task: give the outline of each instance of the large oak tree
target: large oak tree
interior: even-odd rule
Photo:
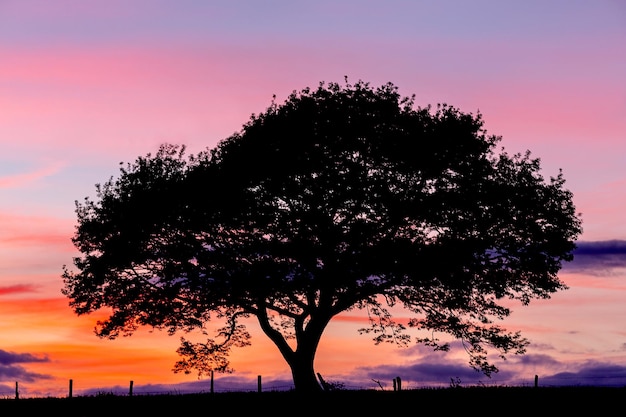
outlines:
[[[64,290],[74,311],[80,315],[102,310],[111,312],[108,319],[97,324],[96,334],[110,338],[132,333],[140,326],[151,326],[172,333],[207,329],[208,323],[219,323],[217,334],[200,343],[182,338],[174,371],[229,371],[228,350],[251,343],[242,319],[254,317],[289,365],[297,391],[320,391],[314,368],[315,353],[325,328],[335,316],[348,310],[366,310],[372,326],[361,330],[380,342],[409,343],[411,332],[392,317],[390,306],[401,306],[412,316],[408,326],[429,331],[416,333],[416,341],[444,350],[448,345],[435,336],[445,333],[465,342],[471,366],[487,375],[497,371],[489,355],[524,354],[528,341],[518,332],[509,332],[496,323],[510,314],[510,298],[525,304],[568,287],[557,276],[563,262],[570,261],[582,225],[561,172],[546,181],[540,171],[540,160],[528,153],[510,154],[498,146],[501,138],[485,132],[482,117],[447,105],[419,107],[390,83],[375,88],[364,82],[352,84],[322,83],[316,88],[294,91],[283,104],[272,103],[263,113],[252,116],[239,132],[196,155],[186,155],[184,146],[168,145],[121,167],[119,175],[96,187],[97,196],[75,204],[78,222],[73,241],[82,255],[74,259],[74,268],[63,267]]]

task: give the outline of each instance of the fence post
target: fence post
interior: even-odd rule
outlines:
[[[538,375],[535,375],[534,382],[534,387],[537,388],[538,386]]]
[[[401,391],[401,379],[399,376],[393,379],[394,391]]]
[[[19,398],[18,381],[16,381],[15,386],[15,399],[18,400]]]
[[[129,391],[129,396],[133,397],[133,387],[134,381],[131,380],[130,382]]]
[[[211,377],[210,382],[210,393],[213,394],[214,392],[214,372],[212,369],[210,376]]]
[[[73,381],[71,378],[69,381],[69,398],[72,398],[73,394]]]
[[[262,391],[262,379],[261,375],[258,375],[258,392],[261,393]]]

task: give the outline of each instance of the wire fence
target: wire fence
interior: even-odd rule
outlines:
[[[626,387],[626,374],[608,375],[598,375],[582,377],[575,374],[557,374],[542,379],[536,375],[532,378],[514,381],[510,380],[504,381],[491,380],[484,382],[465,383],[458,378],[452,378],[448,381],[417,381],[408,379],[404,382],[399,376],[391,381],[371,380],[360,384],[331,381],[325,381],[320,377],[322,384],[327,390],[405,390],[470,387],[480,386],[485,387],[582,387],[590,386],[597,387]],[[215,380],[211,374],[211,380],[202,384],[182,386],[178,384],[169,385],[163,384],[155,385],[135,386],[134,381],[130,381],[125,387],[121,386],[97,388],[92,388],[75,391],[73,379],[68,381],[66,394],[56,395],[37,394],[33,395],[27,390],[26,394],[22,395],[19,381],[15,382],[15,390],[9,391],[5,386],[0,393],[0,398],[27,398],[48,397],[99,396],[106,395],[127,396],[176,395],[245,392],[270,392],[295,390],[294,384],[290,383],[271,381],[265,384],[259,374],[256,383],[243,384],[222,383],[219,379]]]

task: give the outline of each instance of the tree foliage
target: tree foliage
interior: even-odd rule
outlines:
[[[78,223],[73,241],[82,254],[74,260],[75,269],[64,268],[64,292],[77,315],[109,308],[110,318],[97,324],[97,335],[110,338],[132,333],[141,325],[174,332],[204,330],[209,322],[223,322],[216,336],[198,344],[182,338],[175,371],[229,371],[229,348],[249,345],[250,337],[240,319],[254,316],[290,366],[297,390],[318,390],[313,364],[318,343],[328,323],[338,314],[350,310],[366,310],[372,325],[362,330],[378,342],[410,343],[409,332],[390,315],[390,308],[398,304],[411,314],[410,327],[432,331],[431,336],[416,339],[441,350],[448,347],[434,336],[443,332],[465,342],[471,366],[489,375],[497,370],[486,355],[491,348],[500,354],[524,353],[527,342],[519,332],[508,332],[496,323],[511,313],[504,300],[515,299],[523,305],[567,288],[557,275],[563,262],[570,261],[582,225],[561,172],[546,181],[540,171],[540,160],[528,153],[511,155],[498,146],[501,137],[487,134],[480,114],[465,113],[449,105],[416,107],[413,97],[403,97],[392,83],[375,88],[361,81],[353,85],[332,83],[293,92],[281,106],[273,102],[264,112],[252,116],[239,132],[198,154],[186,156],[185,146],[167,145],[120,168],[120,175],[96,186],[97,196],[76,204]]]

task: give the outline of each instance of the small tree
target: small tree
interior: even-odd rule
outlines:
[[[163,145],[155,155],[148,154],[121,168],[119,176],[96,186],[97,197],[76,203],[78,223],[73,242],[83,255],[74,259],[74,271],[64,267],[64,292],[77,315],[110,308],[110,318],[97,324],[96,334],[110,338],[132,333],[140,326],[151,326],[171,333],[201,329],[211,320],[223,323],[216,337],[197,344],[183,338],[174,372],[229,371],[228,349],[248,345],[250,337],[240,319],[253,316],[290,366],[297,391],[320,391],[314,368],[315,354],[326,325],[338,314],[351,309],[366,310],[372,325],[362,330],[379,342],[409,343],[405,327],[393,320],[388,307],[399,304],[412,314],[411,327],[449,334],[465,342],[471,366],[489,376],[498,369],[488,361],[488,352],[524,354],[527,342],[518,332],[510,333],[494,323],[511,313],[500,301],[515,298],[523,305],[567,287],[557,276],[563,262],[570,260],[582,225],[561,172],[547,181],[540,175],[540,162],[528,153],[511,155],[495,149],[501,138],[486,133],[480,114],[466,114],[451,106],[416,108],[413,98],[401,97],[392,83],[375,88],[361,81],[354,85],[325,84],[293,93],[281,106],[273,102],[267,110],[250,118],[241,131],[199,154],[186,156],[184,146]],[[438,350],[448,345],[434,337],[416,338]]]

